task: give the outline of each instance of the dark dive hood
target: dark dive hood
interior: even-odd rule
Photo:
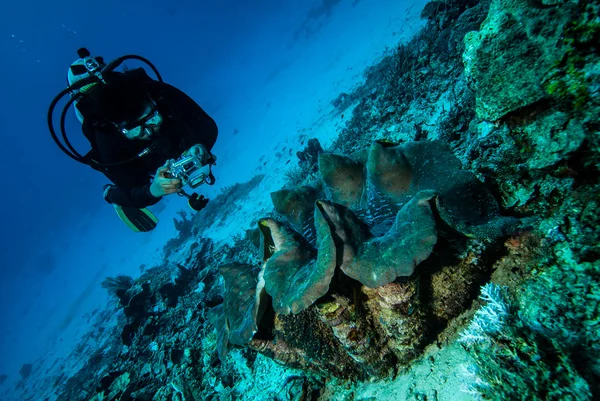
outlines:
[[[88,90],[97,85],[111,85],[103,78],[121,65],[125,60],[138,60],[143,62],[149,66],[156,76],[159,82],[163,82],[161,75],[153,64],[145,58],[135,55],[125,55],[114,60],[105,65],[99,70],[91,74],[87,77],[75,82],[63,90],[54,98],[49,107],[47,118],[48,125],[52,138],[59,148],[67,155],[78,162],[89,165],[96,168],[102,168],[129,163],[150,153],[156,146],[153,144],[135,157],[121,162],[109,164],[102,164],[84,157],[73,147],[68,138],[66,133],[65,124],[67,112],[74,103],[87,96],[92,96]],[[60,119],[60,130],[62,138],[62,143],[55,130],[53,116],[56,107],[63,97],[68,94],[72,95],[63,108]],[[84,48],[78,50],[78,54],[90,53]]]

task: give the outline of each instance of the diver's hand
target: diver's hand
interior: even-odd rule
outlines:
[[[174,193],[180,192],[182,188],[181,179],[174,179],[169,177],[169,172],[168,167],[169,161],[163,166],[158,169],[150,187],[150,191],[153,196],[157,198],[165,196]]]

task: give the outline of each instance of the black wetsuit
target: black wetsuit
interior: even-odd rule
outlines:
[[[92,146],[92,150],[85,156],[102,164],[116,163],[133,158],[154,143],[154,149],[151,153],[132,162],[117,166],[101,168],[93,167],[102,172],[116,185],[109,190],[106,198],[108,202],[122,206],[140,208],[156,204],[161,198],[154,197],[150,191],[151,180],[159,167],[163,166],[168,159],[177,159],[184,151],[197,144],[203,144],[209,152],[216,142],[218,131],[216,123],[197,103],[184,93],[171,85],[150,79],[140,68],[129,73],[135,75],[138,80],[143,75],[145,89],[156,104],[157,108],[163,119],[159,132],[149,140],[132,140],[125,138],[112,124],[100,123],[100,119],[94,117],[84,104],[78,106],[84,116],[83,131]]]

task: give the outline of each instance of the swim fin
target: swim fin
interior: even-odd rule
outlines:
[[[125,207],[113,204],[119,218],[131,229],[135,232],[148,232],[153,230],[156,226],[158,222],[158,218],[149,210],[146,208],[139,209],[130,207]]]

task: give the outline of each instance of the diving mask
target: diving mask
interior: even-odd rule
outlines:
[[[129,123],[117,126],[118,130],[127,138],[131,140],[138,139],[146,135],[151,136],[153,131],[149,128],[154,128],[159,126],[163,123],[163,118],[154,105],[145,116],[133,123]]]

